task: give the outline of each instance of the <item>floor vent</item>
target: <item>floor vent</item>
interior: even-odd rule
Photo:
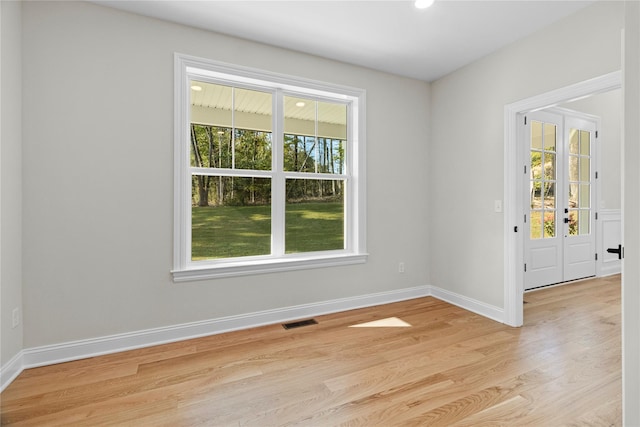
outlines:
[[[287,323],[283,324],[284,329],[291,329],[305,326],[317,324],[318,322],[314,319],[307,319],[309,320],[305,320]]]

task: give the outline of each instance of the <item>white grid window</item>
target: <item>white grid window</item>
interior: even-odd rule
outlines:
[[[363,90],[323,83],[175,54],[175,134],[174,281],[181,281],[366,262],[364,164],[365,94]]]

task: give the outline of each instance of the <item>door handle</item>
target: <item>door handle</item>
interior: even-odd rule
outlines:
[[[622,245],[618,245],[618,248],[608,248],[607,251],[609,253],[616,253],[618,254],[618,258],[620,261],[623,257],[623,249]]]

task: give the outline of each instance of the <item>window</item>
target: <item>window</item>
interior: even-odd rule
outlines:
[[[175,81],[176,104],[175,134],[174,281],[180,281],[365,262],[364,91],[179,55],[175,55]]]

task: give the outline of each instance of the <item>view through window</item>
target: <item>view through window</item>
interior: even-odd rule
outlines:
[[[272,267],[278,259],[291,265],[297,261],[363,255],[364,241],[363,193],[356,178],[363,175],[363,154],[358,144],[360,135],[358,117],[363,117],[364,111],[358,97],[277,83],[239,78],[235,82],[233,75],[211,76],[206,68],[185,72],[184,91],[186,103],[179,126],[186,128],[178,137],[178,153],[186,152],[186,164],[177,164],[176,170],[188,181],[178,187],[177,204],[188,203],[189,212],[179,206],[176,211],[184,213],[177,226],[177,239],[181,244],[176,270],[195,268],[233,266],[238,274],[244,262],[248,267],[263,263]],[[183,191],[189,180],[190,195]]]

